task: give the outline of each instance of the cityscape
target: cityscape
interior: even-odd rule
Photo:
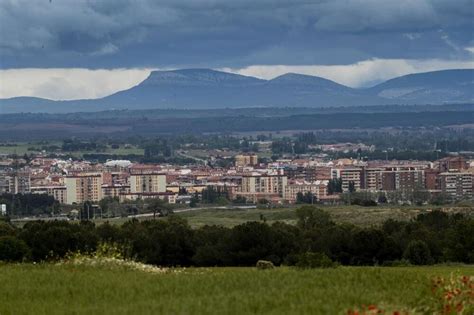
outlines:
[[[245,315],[249,314],[324,315],[474,315],[474,0],[259,0],[0,0],[0,314],[108,314]]]
[[[357,202],[408,204],[422,205],[431,202],[446,203],[473,199],[473,161],[460,156],[430,161],[381,160],[365,161],[350,159],[327,160],[320,158],[279,159],[270,163],[260,163],[257,154],[240,154],[233,157],[234,163],[227,168],[198,165],[181,166],[177,165],[133,163],[127,160],[111,160],[104,163],[92,163],[88,161],[61,160],[57,158],[35,157],[28,161],[20,158],[3,158],[1,162],[0,193],[5,194],[43,194],[53,197],[59,204],[80,205],[86,202],[97,204],[103,199],[116,199],[121,202],[159,198],[171,204],[189,205],[194,197],[206,204],[202,197],[203,189],[221,192],[224,203],[286,205],[301,203],[307,194],[311,204],[338,204],[350,202],[346,198],[352,194],[358,198]],[[11,203],[7,209],[11,215],[15,214]],[[339,144],[330,149],[340,148]],[[19,169],[15,165],[25,165]]]

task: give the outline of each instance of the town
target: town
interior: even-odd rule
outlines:
[[[110,160],[104,163],[93,163],[89,161],[36,156],[27,161],[22,158],[5,157],[1,160],[0,191],[4,214],[12,216],[31,215],[15,209],[14,195],[34,194],[51,196],[60,205],[82,205],[87,202],[98,209],[101,201],[114,201],[122,203],[151,199],[161,199],[167,203],[193,207],[199,204],[258,204],[270,207],[289,205],[297,203],[326,204],[348,203],[368,206],[387,203],[398,204],[418,204],[435,203],[440,204],[473,199],[474,161],[461,156],[452,156],[433,161],[391,160],[330,159],[310,157],[306,158],[280,159],[271,162],[261,163],[257,154],[243,153],[232,157],[232,162],[227,168],[197,164],[185,165],[133,163],[127,160]],[[333,150],[347,145],[329,146]]]
[[[463,315],[474,313],[474,0],[461,1],[275,0],[271,1],[147,0],[58,1],[0,0],[0,314],[230,314]]]

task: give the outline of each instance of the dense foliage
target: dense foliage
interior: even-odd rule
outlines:
[[[438,211],[420,215],[411,222],[387,221],[380,227],[372,227],[362,228],[347,224],[335,224],[327,213],[311,206],[303,206],[297,210],[298,222],[296,226],[280,222],[270,225],[263,222],[249,222],[230,228],[219,226],[206,226],[192,230],[184,219],[172,215],[164,219],[143,221],[131,220],[121,226],[112,225],[107,223],[96,226],[90,222],[71,223],[62,221],[40,221],[27,223],[23,228],[14,228],[7,223],[0,223],[0,256],[2,260],[28,260],[39,261],[64,257],[68,252],[81,251],[93,251],[101,241],[122,244],[127,250],[127,255],[146,263],[167,266],[253,266],[259,260],[267,260],[277,265],[281,264],[307,266],[317,265],[328,266],[333,262],[345,265],[391,265],[409,262],[416,265],[449,262],[474,263],[474,219],[457,214],[451,215]]]
[[[50,214],[59,211],[59,202],[55,200],[53,196],[48,195],[44,194],[15,194],[5,193],[0,195],[0,204],[5,204],[9,210],[11,215],[33,215]]]

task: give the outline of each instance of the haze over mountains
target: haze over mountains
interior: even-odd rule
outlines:
[[[0,113],[38,112],[57,113],[88,111],[101,111],[115,109],[200,109],[258,107],[317,107],[381,105],[398,104],[404,105],[423,104],[468,103],[474,102],[474,69],[458,70],[447,70],[408,75],[392,79],[367,89],[354,89],[320,77],[289,73],[270,80],[264,80],[252,77],[206,69],[186,69],[170,71],[153,71],[147,79],[136,86],[100,99],[89,100],[55,101],[31,97],[19,97],[0,100]]]

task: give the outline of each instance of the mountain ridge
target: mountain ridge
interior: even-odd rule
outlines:
[[[474,101],[474,69],[453,69],[411,74],[391,79],[369,88],[355,89],[321,77],[294,73],[287,73],[269,80],[209,69],[195,69],[152,71],[148,77],[140,83],[130,88],[102,98],[64,101],[58,101],[32,97],[18,97],[0,100],[0,113],[33,112],[59,112],[98,111],[113,109],[158,109],[163,108],[196,109],[259,107],[320,107],[382,105],[412,105],[456,103],[468,103]]]

